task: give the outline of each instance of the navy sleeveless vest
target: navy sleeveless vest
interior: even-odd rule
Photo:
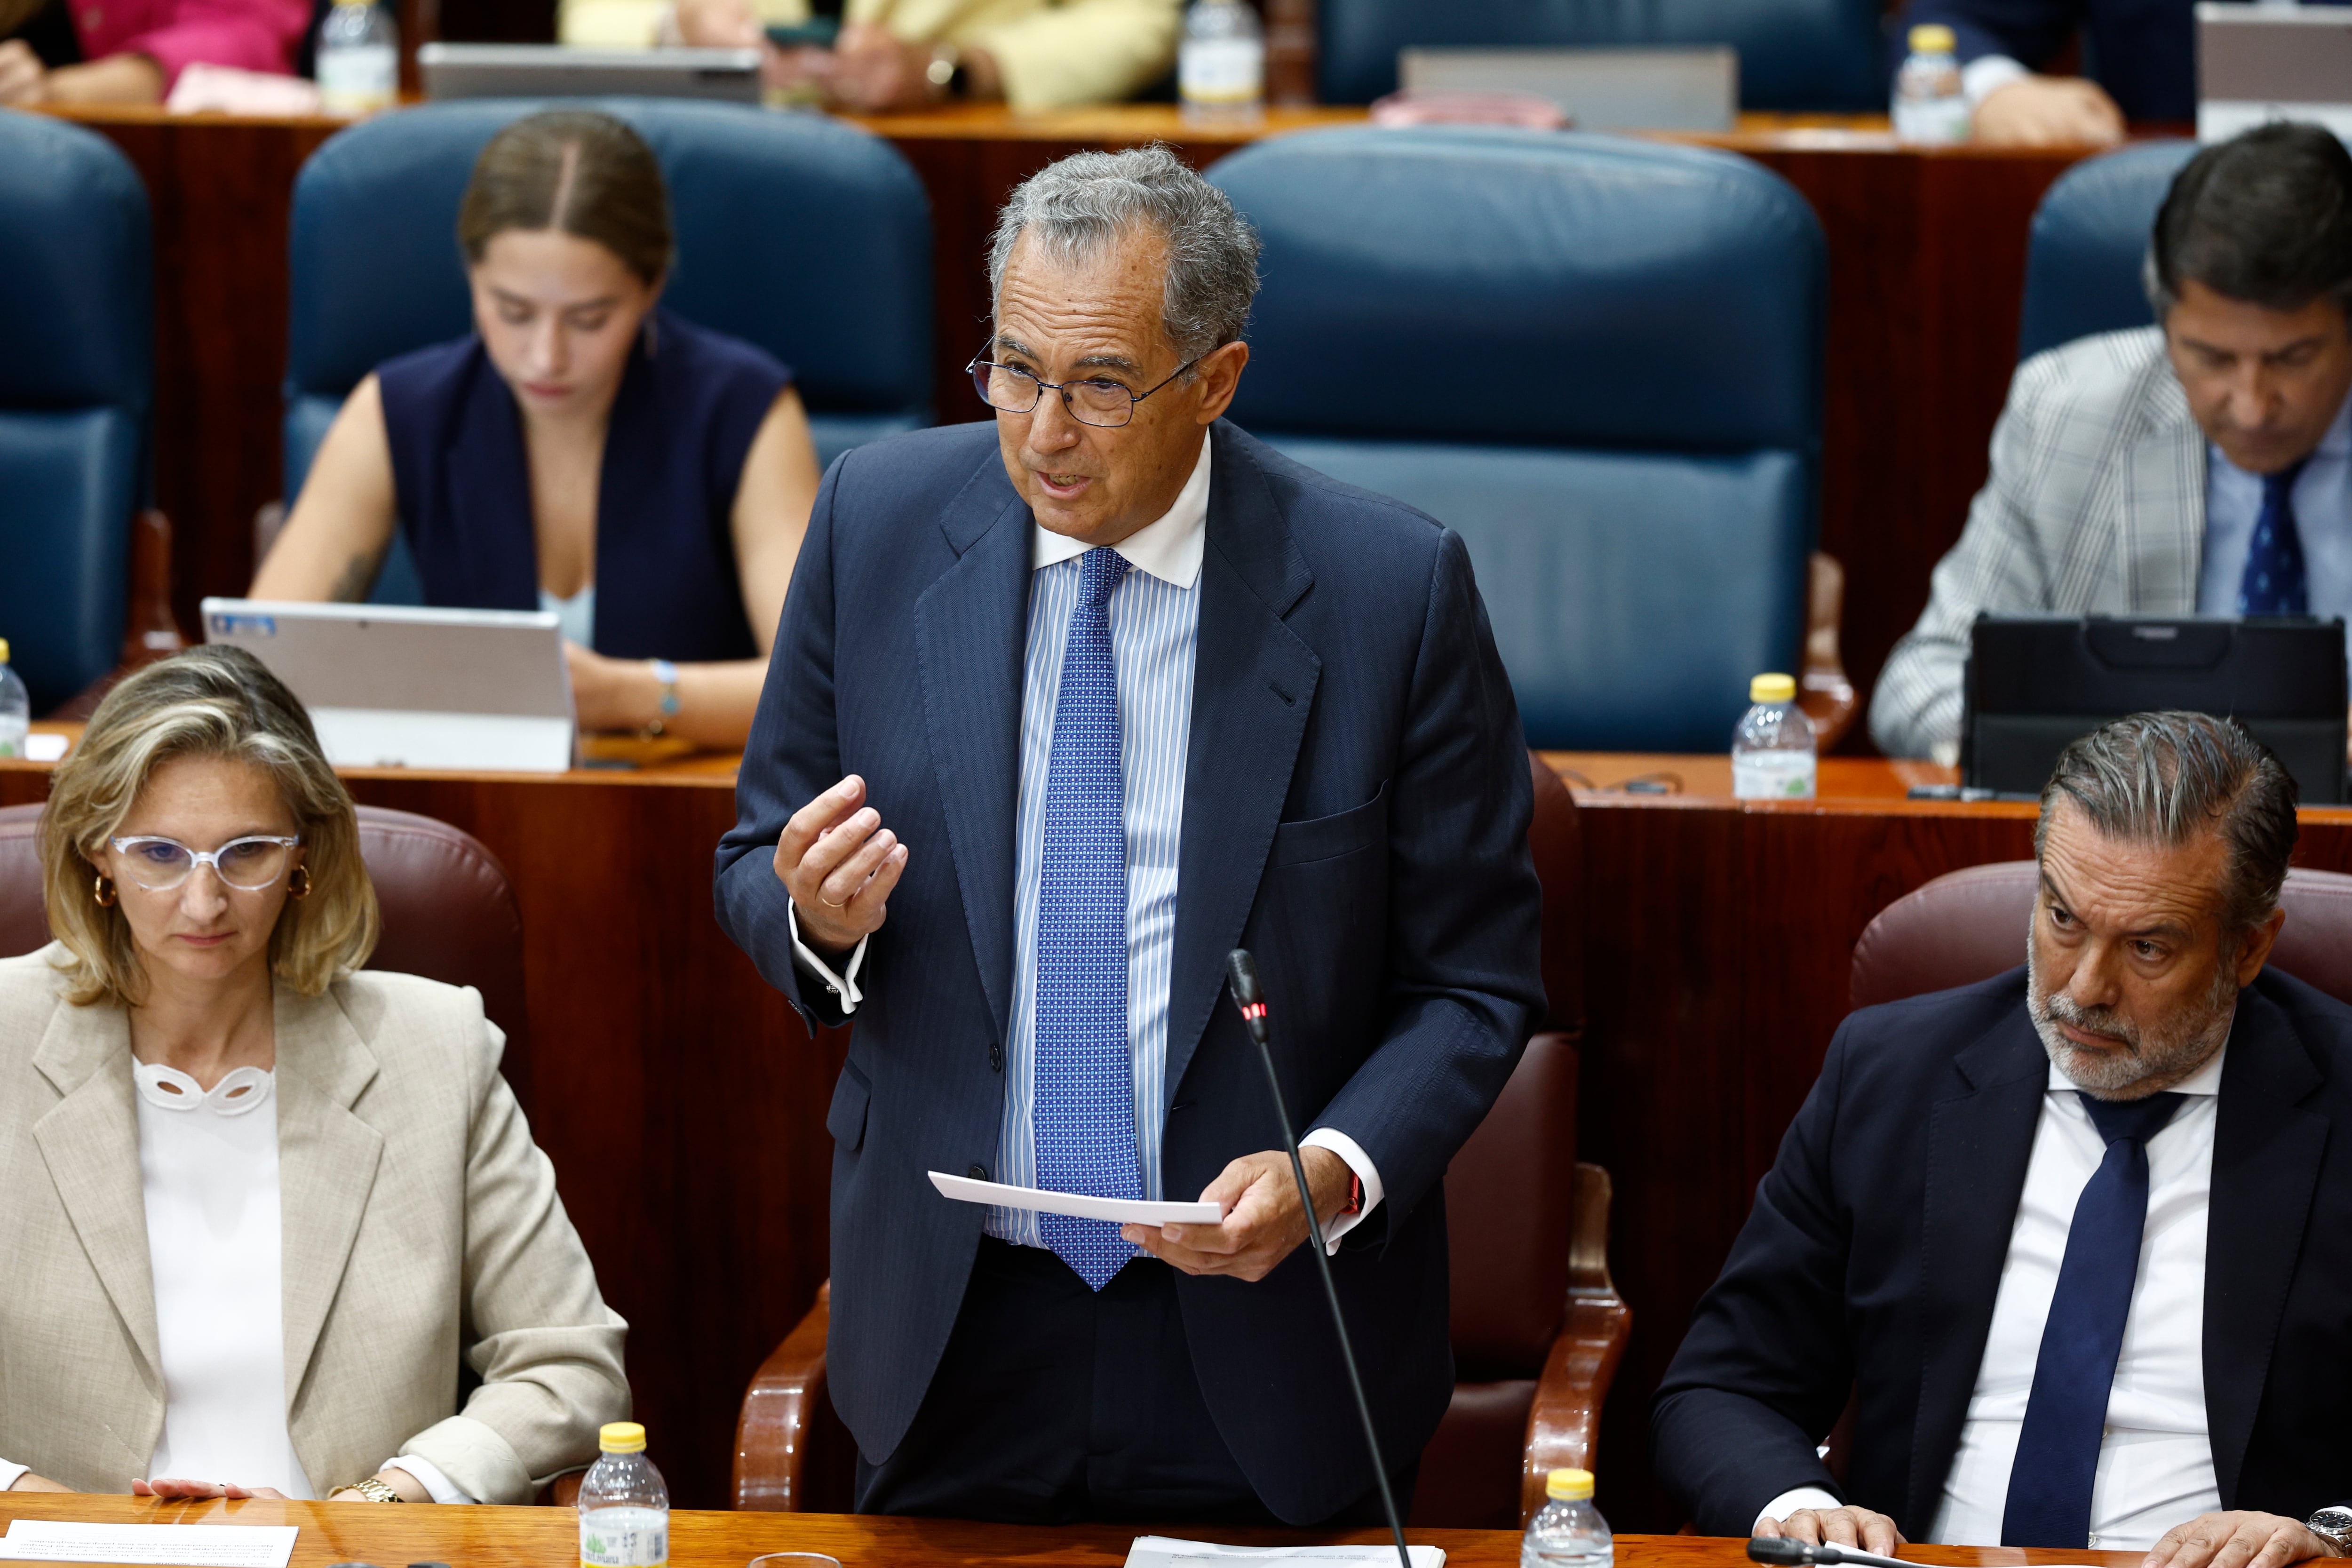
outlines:
[[[731,511],[750,445],[791,373],[763,351],[656,309],[634,347],[610,416],[599,485],[594,566],[594,650],[611,657],[695,662],[755,658],[758,652],[745,613],[731,538]],[[395,484],[399,524],[417,565],[428,605],[535,611],[541,604],[530,483],[520,410],[477,334],[386,361],[377,371]]]

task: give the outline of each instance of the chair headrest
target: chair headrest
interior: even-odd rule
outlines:
[[[1780,177],[1737,155],[1601,136],[1480,128],[1432,127],[1307,132],[1258,143],[1218,163],[1208,175],[1258,227],[1265,245],[1247,369],[1233,413],[1244,426],[1423,440],[1521,441],[1727,452],[1819,447],[1826,250],[1819,224],[1804,200]]]
[[[616,99],[564,104],[602,110],[627,121],[653,146],[668,185],[679,255],[664,301],[695,322],[754,342],[793,368],[805,401],[832,409],[886,411],[924,407],[930,401],[930,243],[928,197],[913,171],[889,142],[833,119],[688,100]],[[297,181],[291,221],[292,290],[288,394],[341,397],[383,359],[466,333],[472,320],[455,225],[476,158],[499,128],[551,102],[483,100],[424,106],[373,119],[337,133],[306,163]]]
[[[2198,149],[2192,141],[2166,141],[2130,146],[2075,163],[2049,188],[2037,208],[2032,224],[2019,355],[2021,360],[2084,335],[2150,325],[2154,316],[2143,287],[2143,268],[2158,211],[2176,175]]]
[[[0,405],[48,409],[113,405],[143,421],[151,401],[153,344],[151,219],[145,186],[127,159],[105,137],[47,115],[0,110]]]

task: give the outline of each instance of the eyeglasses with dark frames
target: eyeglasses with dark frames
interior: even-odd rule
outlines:
[[[977,357],[967,367],[980,398],[994,409],[1019,414],[1033,412],[1045,391],[1059,392],[1073,418],[1095,427],[1118,428],[1129,424],[1135,405],[1184,375],[1199,363],[1198,359],[1187,362],[1161,382],[1139,394],[1107,377],[1075,379],[1060,384],[1046,382],[1029,370]]]

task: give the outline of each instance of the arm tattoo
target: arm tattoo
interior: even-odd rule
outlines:
[[[333,602],[356,603],[363,599],[373,584],[382,562],[382,552],[373,553],[362,552],[352,556],[330,592],[330,597]]]

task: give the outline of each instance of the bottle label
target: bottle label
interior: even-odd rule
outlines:
[[[580,1516],[580,1557],[583,1568],[667,1568],[668,1521],[667,1510],[629,1508],[583,1510]]]
[[[1897,140],[1906,144],[1937,146],[1964,144],[1969,140],[1971,118],[1966,97],[1956,93],[1949,96],[1927,98],[1897,97],[1893,105],[1892,121]]]
[[[1245,38],[1187,40],[1180,47],[1179,78],[1180,97],[1188,103],[1239,106],[1255,103],[1263,97],[1264,49],[1261,41]]]
[[[394,47],[382,45],[362,45],[321,49],[317,63],[317,80],[323,106],[331,113],[360,114],[391,107],[397,101],[398,58]]]
[[[1816,795],[1817,759],[1811,751],[1775,751],[1734,753],[1733,761],[1734,794],[1738,799],[1811,799]]]

